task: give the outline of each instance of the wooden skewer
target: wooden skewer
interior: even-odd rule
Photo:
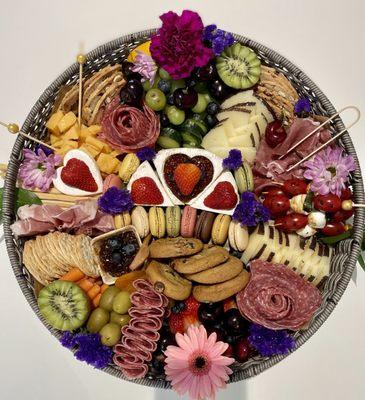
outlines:
[[[309,133],[303,138],[298,142],[290,148],[289,148],[287,152],[279,157],[279,161],[285,157],[294,150],[302,143],[309,138],[314,134],[320,130],[321,128],[339,115],[346,110],[351,109],[356,111],[357,115],[357,117],[353,123],[352,123],[344,129],[341,133],[342,134],[350,128],[357,123],[360,118],[360,111],[357,107],[353,106],[346,106],[333,115]],[[336,136],[334,137],[338,137],[340,136]]]
[[[42,204],[45,205],[56,205],[61,207],[62,208],[68,208],[75,204],[75,203],[68,202],[56,200],[42,200]]]
[[[6,124],[6,123],[0,121],[0,125],[1,125],[7,128],[8,131],[13,134],[19,134],[28,139],[44,146],[54,151],[56,151],[56,148],[32,136],[20,131],[19,127],[17,124],[13,123]]]
[[[100,196],[72,196],[63,194],[55,193],[42,192],[38,191],[32,191],[42,200],[49,200],[62,201],[74,203],[79,200],[94,199],[98,198]]]
[[[85,55],[81,53],[77,55],[77,61],[79,64],[79,81],[78,102],[78,123],[80,128],[81,128],[82,118],[82,104],[83,84],[83,63],[84,65],[86,61],[86,57]]]

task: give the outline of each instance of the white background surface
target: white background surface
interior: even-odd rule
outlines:
[[[250,37],[277,50],[303,69],[321,88],[337,108],[354,103],[365,113],[364,53],[365,45],[365,13],[364,2],[359,0],[255,1],[240,0],[230,1],[97,1],[93,0],[33,1],[0,0],[0,45],[1,53],[0,76],[0,118],[5,121],[15,121],[21,123],[40,94],[60,73],[74,61],[81,40],[88,51],[101,44],[124,34],[159,25],[158,15],[171,9],[191,8],[200,12],[206,24],[214,22],[221,27]],[[0,248],[1,265],[0,270],[0,399],[57,400],[71,399],[106,400],[118,398],[159,399],[176,399],[174,392],[156,390],[121,381],[75,360],[69,351],[61,347],[37,319],[24,298],[11,270],[3,243]],[[251,380],[231,385],[218,395],[218,399],[281,400],[364,399],[365,349],[364,342],[365,322],[364,311],[365,289],[365,273],[359,269],[357,287],[351,282],[339,305],[325,324],[308,343],[280,364]],[[365,167],[365,117],[351,132],[363,167]],[[0,161],[6,163],[14,138],[1,130]]]

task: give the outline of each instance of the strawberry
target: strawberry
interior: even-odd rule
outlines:
[[[237,195],[231,183],[227,181],[223,181],[218,183],[215,187],[213,191],[204,199],[204,205],[210,208],[215,209],[229,210],[234,208],[237,202]]]
[[[177,314],[171,313],[170,317],[169,318],[169,326],[171,333],[175,334],[178,333],[183,333],[185,332],[184,319],[182,315],[181,314]]]
[[[98,190],[97,184],[94,179],[91,173],[89,168],[86,163],[76,158],[71,158],[67,163],[62,169],[61,174],[61,178],[64,183],[70,186],[86,191],[90,192],[94,192]]]
[[[225,312],[233,308],[238,308],[236,301],[235,302],[234,298],[231,297],[225,300],[224,299],[223,306],[224,312]]]
[[[185,315],[182,317],[183,321],[184,331],[186,332],[190,325],[198,325],[199,323],[198,318],[192,315]]]
[[[131,194],[134,204],[153,205],[157,205],[162,204],[164,200],[161,192],[152,178],[148,177],[143,177],[136,180],[132,183],[131,190]]]
[[[174,180],[179,189],[181,193],[186,196],[190,195],[199,181],[201,177],[201,172],[200,168],[196,165],[191,163],[181,163],[175,168],[174,173]]]
[[[183,315],[186,316],[192,316],[198,318],[198,310],[200,305],[200,301],[199,303],[192,295],[187,299],[185,300],[184,304],[184,308],[182,312]]]

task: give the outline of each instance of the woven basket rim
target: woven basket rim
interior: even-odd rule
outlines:
[[[24,144],[24,138],[18,135],[11,154],[4,186],[3,207],[3,218],[6,246],[13,271],[20,287],[29,304],[35,313],[52,335],[59,339],[61,335],[59,331],[51,328],[42,317],[39,312],[36,300],[23,275],[20,261],[20,255],[14,241],[10,226],[14,219],[13,209],[14,193],[19,163],[19,156]],[[331,313],[343,294],[351,278],[360,250],[363,231],[365,223],[365,209],[357,209],[355,214],[353,236],[348,240],[349,246],[349,254],[344,269],[338,282],[335,296],[327,300],[325,307],[318,318],[312,323],[311,327],[298,338],[296,350],[308,340],[320,327]],[[235,39],[256,50],[264,52],[268,58],[274,60],[277,65],[296,75],[314,92],[329,115],[335,114],[336,110],[328,99],[307,75],[287,59],[275,51],[259,43],[241,35],[233,34]],[[44,105],[53,89],[60,86],[66,78],[77,72],[79,64],[75,63],[68,68],[46,89],[32,108],[22,127],[22,132],[28,132],[32,120]],[[87,59],[93,59],[102,56],[109,51],[137,39],[142,39],[155,33],[156,29],[148,29],[123,36],[102,45],[87,54]],[[347,152],[354,156],[357,166],[353,179],[354,195],[355,202],[365,203],[364,189],[361,173],[354,146],[347,132],[343,137],[342,141]],[[240,381],[257,375],[287,357],[287,355],[275,356],[263,361],[258,365],[254,365],[235,372],[231,377],[230,382]],[[161,379],[142,378],[134,381],[135,383],[160,388],[171,388],[170,383]],[[121,372],[109,366],[102,370],[119,378],[125,379]],[[345,129],[342,121],[339,117],[335,119],[337,129]]]

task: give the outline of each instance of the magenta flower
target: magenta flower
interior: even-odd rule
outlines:
[[[213,53],[212,49],[205,47],[203,43],[203,33],[204,27],[200,16],[195,12],[188,10],[184,10],[180,16],[171,11],[160,16],[162,22],[162,26],[155,35],[152,35],[150,49],[151,55],[158,65],[165,69],[170,75],[175,80],[189,77],[192,71],[196,67],[201,67],[207,64],[209,60],[213,57]]]
[[[339,147],[328,147],[316,154],[311,160],[304,163],[305,168],[304,177],[309,180],[312,180],[311,189],[313,192],[317,192],[322,195],[330,193],[340,196],[348,181],[349,175],[350,172],[355,170],[355,162],[352,156],[350,155],[343,154],[343,150]]]
[[[151,85],[153,85],[157,71],[158,68],[155,62],[150,55],[148,55],[141,51],[137,50],[136,52],[137,54],[134,61],[134,66],[132,69],[133,72],[136,72],[143,76],[142,81],[146,81],[147,80],[149,81]]]
[[[207,332],[203,325],[197,326],[191,325],[185,334],[178,333],[175,335],[178,346],[168,346],[166,352],[165,367],[166,379],[170,381],[175,391],[180,395],[187,393],[191,399],[203,399],[214,398],[217,389],[224,388],[232,371],[228,366],[234,362],[234,359],[222,355],[228,349],[228,344],[217,340],[217,336],[214,332],[207,336]]]
[[[24,159],[19,169],[18,177],[25,189],[30,189],[38,188],[40,191],[45,192],[50,188],[52,181],[56,174],[56,167],[62,164],[62,156],[55,154],[46,155],[43,149],[38,148],[37,153],[29,149],[24,149],[23,151]]]

